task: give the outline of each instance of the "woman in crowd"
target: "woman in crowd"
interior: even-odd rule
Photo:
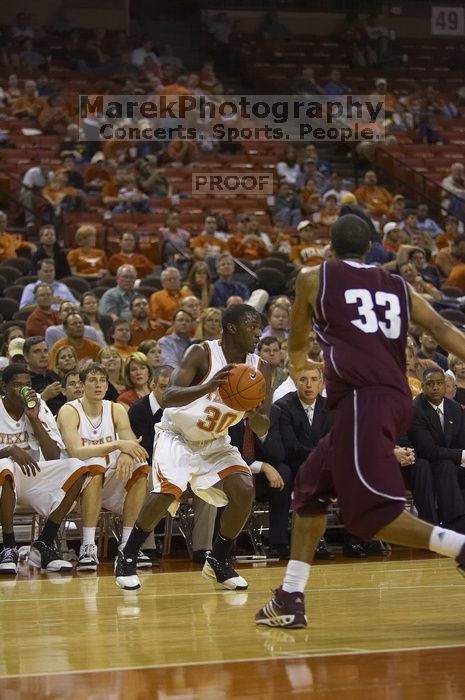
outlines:
[[[127,411],[134,402],[150,393],[151,367],[147,358],[143,353],[138,352],[134,352],[127,357],[124,363],[123,375],[128,389],[121,394],[117,400]]]
[[[215,307],[209,307],[202,311],[198,325],[194,335],[195,339],[204,340],[209,340],[220,339],[222,335],[222,311]]]
[[[75,236],[75,244],[77,247],[68,252],[67,259],[73,276],[98,279],[104,276],[108,273],[108,264],[105,252],[101,249],[96,248],[96,239],[97,235],[96,228],[91,225],[86,224],[80,226],[77,230]]]
[[[55,359],[55,365],[54,370],[62,379],[66,374],[66,373],[72,370],[76,370],[79,361],[74,347],[69,345],[65,345],[58,350]]]
[[[109,384],[108,389],[104,398],[108,400],[115,401],[117,400],[119,395],[127,389],[122,372],[122,360],[118,352],[112,348],[107,346],[102,348],[99,352],[96,358],[96,362],[101,364],[107,371],[109,379]]]
[[[98,300],[94,293],[89,291],[90,292],[85,292],[81,298],[80,307],[84,323],[94,328],[99,336],[103,344],[109,342],[109,331],[111,330],[112,322],[112,318],[108,315],[101,315],[98,311]]]
[[[270,306],[269,315],[269,324],[263,329],[262,338],[271,335],[281,342],[287,338],[289,333],[289,324],[290,320],[288,307],[275,302]]]
[[[456,379],[456,384],[457,388],[455,396],[455,400],[463,406],[465,406],[465,363],[457,357],[450,354],[448,360],[449,367],[455,375]]]
[[[204,262],[195,262],[190,269],[186,279],[186,283],[181,290],[190,296],[195,296],[200,300],[202,309],[206,309],[210,306],[213,294],[213,289],[207,264]]]
[[[158,341],[153,339],[149,339],[143,341],[138,347],[137,349],[139,353],[143,353],[146,357],[152,370],[157,367],[161,366],[161,358],[162,356]]]

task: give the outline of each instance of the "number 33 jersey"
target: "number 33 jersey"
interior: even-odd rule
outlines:
[[[328,401],[330,407],[336,405],[339,399],[353,389],[374,386],[385,386],[394,388],[410,396],[406,375],[405,345],[410,319],[411,302],[407,284],[400,276],[390,274],[381,268],[352,261],[335,260],[323,263],[320,269],[320,282],[314,326],[321,342],[325,361]]]
[[[210,441],[227,434],[229,427],[239,422],[244,416],[244,411],[238,411],[227,406],[222,400],[217,389],[211,393],[199,398],[184,406],[165,408],[161,421],[157,426],[161,429],[170,430],[180,435],[187,441],[200,442]],[[205,384],[221,369],[228,364],[224,355],[220,340],[204,341],[203,345],[208,353],[209,363],[208,371],[199,384]],[[245,363],[255,368],[259,366],[260,360],[258,356],[250,353],[246,355]]]

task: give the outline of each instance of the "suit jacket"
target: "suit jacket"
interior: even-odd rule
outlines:
[[[150,394],[139,399],[129,408],[128,415],[132,429],[136,437],[142,437],[142,445],[146,450],[149,456],[147,461],[151,466],[152,462],[152,458],[154,438],[154,427],[161,419],[163,411],[160,407],[153,415],[149,399]]]
[[[296,469],[305,461],[309,454],[316,446],[321,438],[329,432],[332,424],[332,414],[326,407],[326,401],[322,396],[317,397],[311,427],[307,415],[298,396],[298,392],[294,391],[284,396],[275,403],[281,410],[280,425],[281,438],[285,452],[285,461],[292,469]]]
[[[418,456],[433,462],[441,460],[450,460],[460,467],[462,460],[462,450],[465,450],[465,410],[455,401],[444,398],[444,431],[442,428],[439,416],[422,393],[413,402],[413,421],[408,434]]]
[[[280,410],[274,403],[270,410],[270,425],[269,430],[264,441],[262,441],[256,436],[254,436],[255,460],[261,461],[274,465],[284,462],[284,447],[282,443],[279,427],[280,417]],[[229,434],[232,444],[238,448],[242,454],[244,435],[244,421],[241,421],[229,429]],[[246,459],[249,464],[254,460]]]

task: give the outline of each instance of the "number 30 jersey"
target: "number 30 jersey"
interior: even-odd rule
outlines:
[[[405,345],[410,320],[411,302],[407,285],[401,277],[390,274],[381,268],[352,261],[335,260],[323,263],[320,269],[320,282],[314,326],[321,342],[325,361],[328,401],[330,407],[334,407],[340,398],[354,389],[373,386],[392,387],[410,396],[406,375]]]
[[[217,389],[211,393],[199,398],[184,406],[165,408],[161,421],[157,426],[161,429],[170,430],[181,435],[186,441],[210,441],[222,436],[227,435],[229,427],[239,422],[244,416],[244,412],[235,410],[226,405],[222,400]],[[228,364],[224,354],[219,340],[204,341],[203,345],[206,349],[209,357],[209,367],[207,373],[199,384],[205,384],[221,369]],[[245,363],[253,367],[258,368],[260,361],[258,356],[250,353],[246,355]]]

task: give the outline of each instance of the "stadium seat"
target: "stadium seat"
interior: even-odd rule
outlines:
[[[65,284],[73,291],[80,295],[84,294],[87,291],[91,291],[91,286],[89,282],[85,279],[77,277],[69,276],[71,277],[65,277],[60,280],[61,283]]]
[[[1,262],[0,264],[0,268],[6,265],[10,267],[17,268],[22,275],[27,275],[33,269],[33,265],[31,260],[25,257],[19,257],[15,258],[10,258]]]
[[[1,312],[4,320],[12,320],[13,316],[19,309],[19,303],[16,299],[4,297],[1,302]]]
[[[3,294],[5,298],[14,299],[19,302],[21,299],[22,294],[24,289],[24,285],[10,285],[5,288]],[[3,301],[2,304],[3,306]]]

